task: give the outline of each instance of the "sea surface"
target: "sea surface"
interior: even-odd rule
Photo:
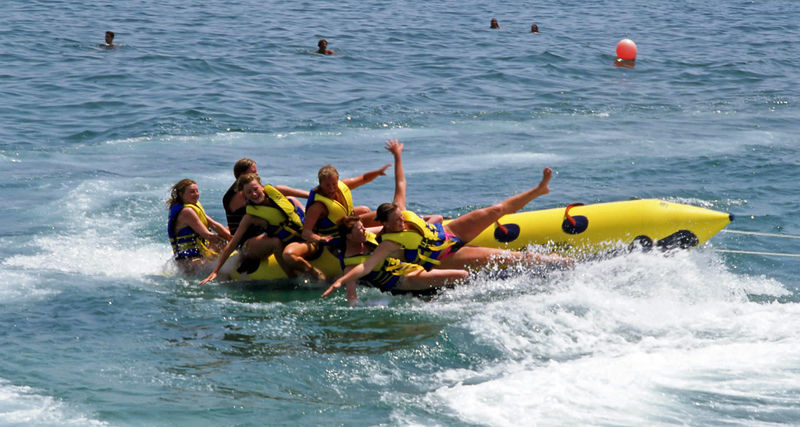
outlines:
[[[98,2],[5,0],[0,15],[0,426],[376,425],[473,426],[566,425],[800,425],[800,190],[800,2],[789,0],[475,2],[206,0]],[[196,179],[209,215],[224,221],[221,198],[233,179],[232,164],[242,156],[257,160],[264,181],[305,189],[314,186],[318,167],[330,163],[346,178],[391,162],[382,144],[392,137],[404,142],[410,209],[454,217],[537,184],[544,166],[555,170],[550,192],[525,210],[653,197],[733,213],[737,218],[726,230],[761,234],[720,233],[703,246],[688,251],[635,253],[580,263],[573,269],[544,275],[517,265],[502,275],[481,271],[468,283],[427,301],[361,289],[362,306],[349,308],[342,293],[322,301],[318,282],[225,282],[199,287],[198,278],[176,275],[166,234],[168,190],[180,178]],[[392,198],[392,174],[354,191],[355,204],[374,206]],[[639,54],[634,68],[615,67],[615,45],[624,37],[636,41]],[[116,32],[116,48],[101,47],[106,29]],[[312,54],[322,37],[336,56]],[[503,28],[488,30],[494,16]]]

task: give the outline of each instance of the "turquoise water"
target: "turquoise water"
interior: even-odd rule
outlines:
[[[634,254],[584,263],[571,270],[543,276],[519,267],[502,279],[487,273],[428,302],[361,290],[366,306],[349,309],[342,295],[321,301],[319,285],[299,283],[230,283],[198,288],[196,279],[171,275],[164,203],[170,186],[186,176],[197,180],[209,215],[224,219],[220,199],[232,180],[231,165],[242,156],[254,158],[267,182],[312,188],[318,167],[331,162],[347,177],[388,163],[382,142],[391,137],[403,140],[411,209],[455,216],[536,184],[545,165],[557,171],[550,192],[527,209],[653,197],[731,212],[738,217],[728,229],[798,236],[800,141],[798,134],[800,3],[792,1],[610,2],[481,3],[477,2],[226,2],[132,1],[118,4],[10,1],[0,19],[0,326],[0,425],[595,425],[710,424],[763,425],[800,423],[800,358],[798,257],[728,253],[723,250],[800,254],[799,239],[721,233],[700,249],[670,254]],[[357,203],[374,206],[391,197],[392,179],[383,177],[353,193]],[[638,44],[636,68],[615,68],[614,45],[626,36]],[[337,56],[312,55],[319,38],[326,38]],[[117,49],[100,48],[105,30],[116,31]],[[491,17],[499,19],[501,31],[488,30]],[[541,34],[527,33],[534,22]]]

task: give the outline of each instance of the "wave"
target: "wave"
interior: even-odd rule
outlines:
[[[36,389],[26,386],[19,386],[11,384],[5,379],[0,378],[0,424],[11,426],[16,425],[22,426],[41,425],[73,425],[82,426],[86,425],[99,426],[109,425],[108,423],[94,419],[52,397],[42,394]]]

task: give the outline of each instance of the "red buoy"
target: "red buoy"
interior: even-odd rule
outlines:
[[[616,53],[619,58],[628,61],[635,61],[637,53],[637,48],[635,44],[632,40],[628,39],[624,39],[619,41],[616,48]]]

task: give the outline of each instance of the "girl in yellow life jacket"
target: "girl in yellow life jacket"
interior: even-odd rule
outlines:
[[[421,265],[404,262],[396,258],[387,257],[379,264],[360,278],[361,282],[394,295],[403,294],[425,295],[437,289],[468,277],[468,271],[461,269],[441,269],[426,271]],[[341,233],[345,240],[339,252],[340,265],[345,273],[365,261],[379,244],[376,235],[366,229],[358,217],[352,216],[344,219],[341,228]],[[356,280],[346,282],[347,301],[352,305],[357,304]]]
[[[308,261],[320,256],[321,246],[336,246],[341,244],[341,237],[338,233],[338,227],[344,217],[354,215],[368,215],[370,211],[367,206],[354,206],[351,193],[352,190],[372,181],[380,175],[385,175],[385,171],[391,164],[387,164],[380,168],[355,177],[340,179],[338,172],[332,165],[327,165],[321,168],[318,173],[319,185],[310,191],[306,207],[306,216],[302,234],[303,242],[289,244],[284,252],[284,262],[294,270],[307,272],[319,280],[325,280],[323,273],[312,267]]]
[[[418,264],[429,270],[433,268],[458,269],[485,265],[489,262],[496,261],[508,263],[521,260],[558,265],[569,265],[573,261],[553,254],[545,255],[466,245],[488,227],[505,215],[515,212],[537,197],[548,193],[552,170],[544,168],[542,180],[536,187],[515,195],[495,205],[473,211],[444,224],[429,224],[412,212],[405,210],[406,200],[406,184],[400,156],[403,146],[393,139],[387,143],[387,149],[395,153],[395,192],[394,203],[386,203],[378,207],[377,220],[384,226],[380,236],[381,242],[369,258],[335,281],[323,295],[328,295],[343,284],[366,275],[388,257],[396,257],[403,261]]]
[[[217,256],[217,252],[231,236],[227,229],[207,215],[199,201],[199,189],[195,181],[188,179],[184,179],[172,186],[170,198],[167,202],[170,210],[168,222],[168,234],[174,253],[174,258],[185,273],[192,273]],[[212,233],[212,229],[216,234]]]
[[[301,235],[303,224],[303,207],[293,198],[287,198],[276,188],[270,185],[262,185],[260,178],[257,174],[244,174],[238,178],[237,185],[243,192],[248,202],[245,214],[236,232],[230,241],[221,252],[216,267],[200,284],[204,284],[215,279],[235,248],[237,248],[250,226],[255,225],[264,229],[265,233],[248,239],[241,247],[241,251],[246,258],[260,260],[274,254],[278,263],[290,278],[297,274],[283,263],[282,253],[287,244],[302,241]]]

